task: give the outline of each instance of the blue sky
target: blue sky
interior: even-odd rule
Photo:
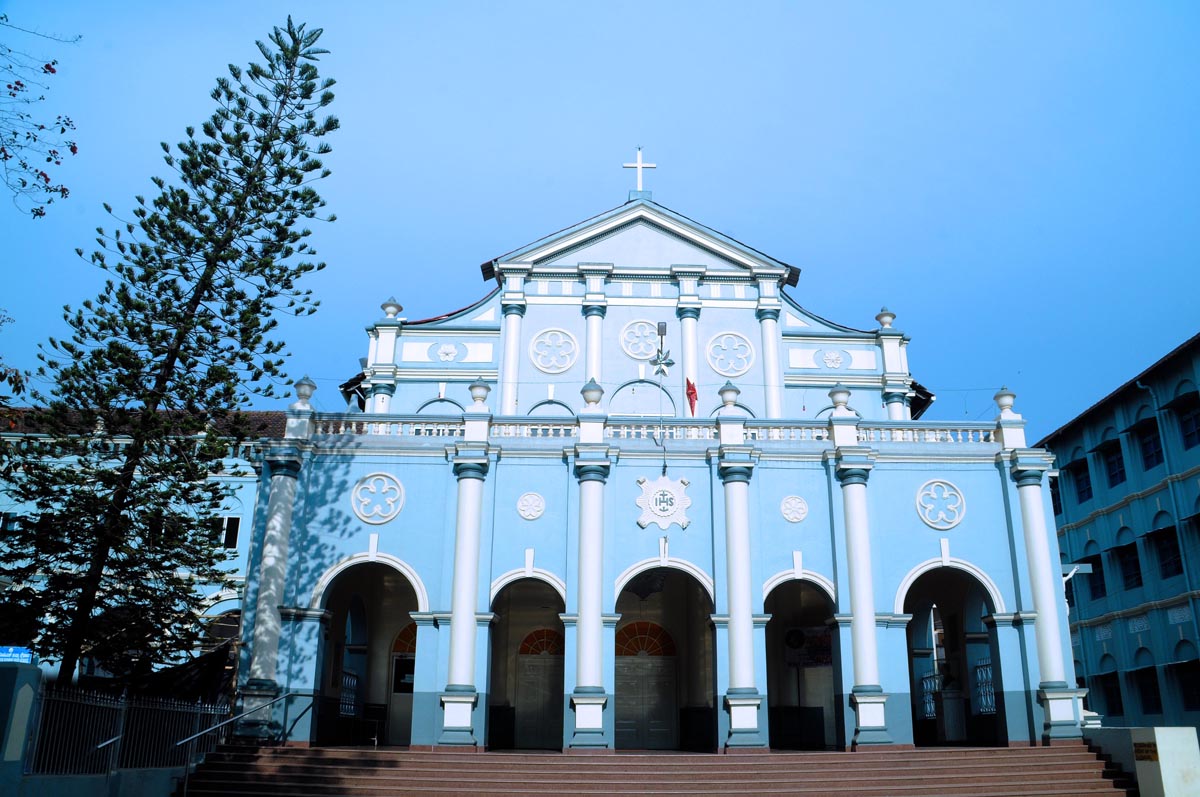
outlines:
[[[42,46],[61,62],[46,109],[74,117],[81,152],[61,173],[73,193],[37,222],[0,207],[0,303],[16,321],[0,332],[0,353],[13,366],[34,367],[37,342],[67,333],[60,309],[96,294],[102,277],[72,251],[91,248],[94,227],[111,224],[100,203],[126,214],[135,194],[152,192],[151,175],[168,175],[158,146],[208,117],[213,79],[256,55],[254,43],[288,15],[325,29],[322,73],[338,80],[334,110],[342,124],[326,162],[335,175],[318,187],[339,221],[316,226],[312,241],[329,267],[307,282],[323,303],[316,316],[283,323],[293,375],[316,379],[318,409],[341,410],[335,386],[355,372],[381,301],[394,294],[414,320],[462,307],[486,293],[477,264],[623,202],[634,176],[620,167],[640,144],[659,168],[645,178],[656,201],[803,269],[795,295],[810,311],[844,324],[870,329],[881,304],[898,313],[896,326],[910,334],[913,375],[939,395],[927,418],[978,421],[995,416],[991,396],[1002,383],[1013,388],[1035,439],[1066,421],[1197,331],[1200,245],[1200,7],[1193,3],[447,3],[329,3],[0,1],[13,24],[84,38],[78,44]]]

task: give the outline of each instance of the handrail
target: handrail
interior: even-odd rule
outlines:
[[[124,734],[122,733],[102,742],[96,746],[95,750],[99,750],[112,744],[118,741],[122,738]]]
[[[290,693],[280,696],[268,702],[240,714],[176,742],[176,747],[198,738],[224,726],[239,720],[262,709],[270,706],[282,700],[292,697],[298,696],[302,693]]]

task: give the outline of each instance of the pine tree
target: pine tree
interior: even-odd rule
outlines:
[[[27,420],[41,444],[25,443],[5,461],[10,497],[27,506],[25,521],[0,542],[0,566],[16,585],[1,596],[0,635],[32,634],[39,655],[60,662],[61,677],[71,678],[82,655],[164,662],[193,649],[199,636],[200,583],[216,588],[226,581],[218,539],[211,524],[228,495],[210,475],[219,470],[232,442],[246,432],[238,414],[253,394],[270,397],[282,378],[282,343],[272,336],[277,311],[305,316],[318,305],[296,281],[325,264],[313,263],[304,221],[318,217],[325,204],[310,183],[329,174],[319,157],[330,150],[321,139],[339,126],[334,117],[316,117],[333,99],[332,82],[317,75],[319,29],[308,30],[290,19],[257,46],[264,60],[243,70],[231,65],[212,93],[216,112],[174,148],[162,144],[174,180],[152,179],[159,193],[149,201],[137,196],[132,219],[109,232],[101,228],[91,261],[110,275],[100,295],[65,313],[73,334],[43,347],[38,377],[51,388],[32,397],[44,408]]]

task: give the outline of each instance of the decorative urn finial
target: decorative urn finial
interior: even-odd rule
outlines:
[[[385,302],[381,304],[381,308],[388,319],[395,319],[399,313],[403,311],[403,306],[399,304],[394,296],[388,298]]]

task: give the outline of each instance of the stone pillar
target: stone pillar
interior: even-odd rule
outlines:
[[[848,405],[850,391],[839,383],[829,393],[834,405],[830,420],[836,460],[835,475],[842,488],[847,567],[850,593],[852,654],[854,682],[850,700],[857,716],[853,745],[888,744],[893,740],[887,730],[885,709],[887,698],[880,687],[876,614],[867,497],[867,483],[874,460],[874,451],[857,445],[857,415]]]
[[[911,379],[907,371],[907,364],[904,349],[906,339],[903,333],[892,327],[896,315],[884,307],[874,318],[881,324],[877,334],[877,343],[882,353],[883,377],[883,396],[889,420],[910,420],[909,395]]]
[[[441,699],[443,710],[443,728],[438,743],[445,745],[476,745],[473,715],[478,698],[475,681],[479,568],[484,484],[489,468],[488,443],[490,414],[484,402],[491,388],[478,379],[469,386],[474,404],[464,413],[464,440],[456,445],[453,460],[453,471],[457,479],[455,546],[451,606],[448,681]]]
[[[1064,604],[1060,567],[1052,556],[1041,483],[1043,474],[1051,467],[1052,456],[1044,450],[1025,448],[1024,419],[1012,409],[1016,395],[1003,387],[994,397],[1000,412],[997,418],[997,439],[1004,450],[1000,456],[1009,458],[1012,477],[1017,487],[1030,584],[1036,616],[1034,627],[1040,679],[1038,697],[1044,712],[1043,740],[1081,737],[1079,701],[1084,693],[1066,682],[1062,629],[1058,612]]]
[[[585,363],[587,378],[602,382],[603,322],[606,312],[606,306],[602,304],[584,304],[582,313],[585,317],[586,331]]]
[[[883,392],[883,397],[886,407],[888,420],[907,420],[908,418],[906,411],[908,404],[907,393],[899,390],[891,390]]]
[[[576,683],[571,700],[574,712],[575,727],[569,743],[571,748],[599,748],[611,746],[604,728],[604,710],[607,703],[607,692],[604,682],[604,623],[603,602],[604,556],[604,487],[611,468],[610,451],[603,443],[603,428],[607,417],[598,410],[603,391],[593,379],[582,390],[588,408],[579,416],[580,442],[576,447],[574,471],[579,483],[576,649]]]
[[[501,415],[515,415],[517,411],[517,395],[519,376],[521,333],[522,319],[527,306],[522,302],[503,305],[504,322],[503,327],[504,340],[502,361],[500,411]]]
[[[258,588],[249,672],[249,684],[256,686],[274,686],[281,624],[278,606],[282,605],[286,585],[288,549],[301,460],[299,449],[291,447],[281,447],[268,453],[266,459],[270,474],[266,525],[259,563]]]
[[[476,621],[483,489],[488,467],[486,451],[481,455],[461,448],[452,468],[457,479],[456,533],[451,608],[448,682],[443,697],[443,731],[438,744],[461,745],[474,745],[478,743],[473,733],[473,710],[477,701],[475,682],[475,649],[477,633]]]
[[[686,400],[688,382],[698,387],[699,344],[698,339],[698,320],[701,310],[700,306],[680,306],[677,310],[677,315],[680,320],[682,344],[681,350],[682,356],[682,371],[684,379],[682,389]]]
[[[384,383],[371,385],[370,390],[371,402],[369,412],[376,414],[387,414],[390,410],[390,401],[395,392],[395,384],[391,383]]]
[[[762,342],[764,383],[766,415],[767,419],[777,419],[782,417],[782,387],[781,383],[782,367],[779,355],[779,340],[778,319],[781,311],[775,307],[760,307],[755,314],[760,323]]]
[[[756,687],[754,623],[749,506],[749,485],[754,465],[754,451],[745,444],[744,418],[734,409],[739,390],[729,382],[719,392],[724,406],[717,421],[720,441],[718,471],[723,484],[725,511],[728,664],[729,676],[725,704],[729,712],[729,736],[725,743],[726,747],[766,747],[767,741],[760,722],[762,697]]]

